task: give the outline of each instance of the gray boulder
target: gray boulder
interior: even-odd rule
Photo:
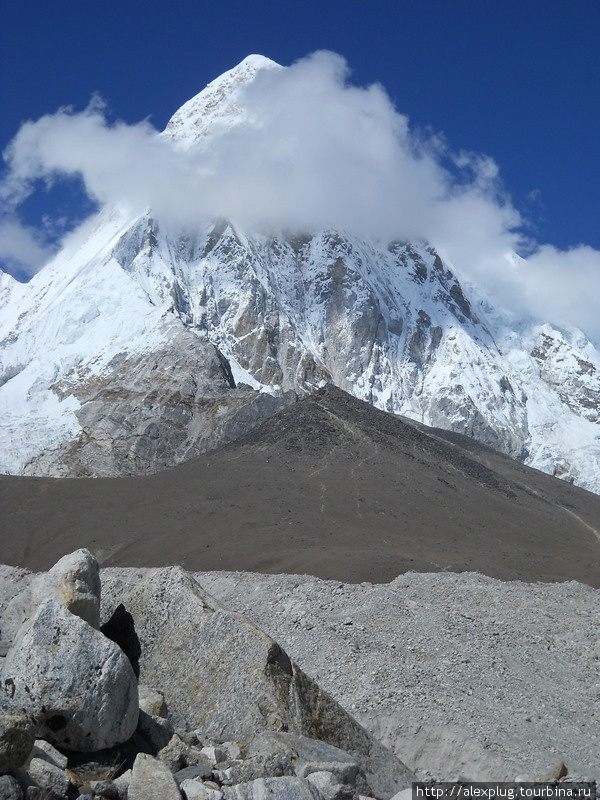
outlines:
[[[102,798],[102,800],[121,800],[121,798],[125,796],[124,793],[120,792],[118,785],[111,779],[107,779],[103,780],[90,781],[90,787],[95,798]]]
[[[307,781],[316,788],[317,788],[325,800],[354,800],[356,795],[352,787],[347,785],[340,784],[331,772],[323,771],[311,772],[307,777]]]
[[[2,714],[0,716],[0,774],[6,774],[22,766],[26,761],[30,754],[34,744],[34,726],[31,720],[22,714]]]
[[[163,694],[159,691],[143,685],[138,685],[139,706],[140,710],[153,717],[165,717],[166,709]]]
[[[291,754],[274,752],[272,753],[258,753],[243,760],[232,762],[230,769],[231,784],[247,782],[258,778],[292,776],[296,774]]]
[[[138,718],[137,682],[130,663],[118,646],[54,600],[47,600],[39,606],[33,616],[21,628],[6,658],[1,677],[7,705],[13,710],[32,716],[36,722],[38,736],[63,749],[88,752],[110,747],[128,740],[135,730]]]
[[[30,758],[40,758],[52,764],[61,769],[65,769],[69,759],[61,753],[49,743],[44,740],[38,739],[34,743]]]
[[[295,765],[295,775],[304,778],[314,772],[326,771],[334,775],[340,783],[355,784],[359,771],[359,766],[356,759],[344,751],[327,743],[300,735],[284,732],[264,732],[257,735],[248,747],[248,756],[261,753],[278,753],[291,756]]]
[[[173,776],[165,764],[149,755],[139,753],[135,759],[128,791],[128,800],[181,800],[181,794]]]
[[[46,790],[47,795],[63,798],[67,793],[70,786],[70,781],[64,771],[55,765],[41,758],[33,758],[30,763],[27,770],[30,777],[39,788]]]
[[[152,753],[156,754],[168,744],[174,733],[173,725],[167,718],[151,716],[144,711],[140,709],[137,731],[145,741]]]
[[[21,625],[32,615],[39,604],[48,599],[53,599],[66,608],[73,614],[83,619],[94,628],[99,628],[100,598],[101,591],[98,561],[88,549],[80,549],[63,557],[47,572],[36,575],[23,590],[9,602],[2,617],[1,628],[2,643],[12,644]]]
[[[263,778],[229,787],[224,788],[224,794],[225,800],[324,800],[318,789],[307,781],[296,777],[285,777]]]
[[[178,567],[150,570],[143,579],[128,582],[126,572],[110,573],[103,578],[103,616],[107,619],[120,602],[132,616],[141,647],[140,682],[159,687],[164,694],[169,716],[176,728],[199,731],[205,739],[251,741],[257,732],[286,730],[324,741],[349,753],[366,775],[368,783],[379,796],[388,796],[410,785],[411,775],[407,768],[369,734],[325,692],[293,663],[279,645],[242,615],[229,611],[205,593],[192,577]]]
[[[0,797],[3,800],[22,800],[23,796],[21,788],[15,778],[9,775],[2,775],[0,778]]]
[[[181,783],[180,788],[184,796],[185,800],[223,800],[224,794],[219,790],[211,787],[197,780],[191,779],[186,779]]]

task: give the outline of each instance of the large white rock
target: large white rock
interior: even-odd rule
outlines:
[[[134,763],[128,793],[128,800],[181,800],[181,794],[174,778],[165,764],[149,755],[141,753],[138,754]]]
[[[82,548],[62,557],[48,572],[36,575],[26,588],[9,602],[2,618],[1,635],[3,643],[12,643],[21,625],[32,615],[39,604],[48,599],[54,599],[73,614],[79,616],[95,628],[99,628],[100,600],[101,588],[98,562],[89,550]]]
[[[20,711],[36,719],[38,736],[63,749],[89,752],[113,746],[129,739],[135,730],[138,717],[138,697],[137,682],[130,662],[118,646],[54,600],[45,600],[20,630],[13,646],[8,652],[2,672],[1,680],[5,695],[3,699],[14,712]]]

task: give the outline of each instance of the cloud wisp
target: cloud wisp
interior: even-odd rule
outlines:
[[[509,308],[550,321],[582,327],[588,335],[600,340],[600,322],[596,320],[600,289],[600,253],[584,246],[563,253],[549,245],[539,246],[525,237],[523,221],[504,191],[494,161],[477,153],[452,153],[441,136],[424,136],[410,129],[408,118],[397,112],[382,86],[351,86],[346,62],[334,53],[319,52],[283,69],[260,70],[238,97],[243,110],[238,124],[215,126],[214,134],[193,147],[183,148],[155,130],[148,122],[110,124],[98,99],[80,114],[66,109],[24,124],[5,153],[7,167],[0,188],[0,198],[9,212],[0,228],[13,233],[0,248],[0,260],[6,256],[7,243],[34,267],[45,256],[44,246],[16,221],[18,209],[40,179],[79,175],[90,197],[99,204],[118,203],[141,213],[149,208],[160,219],[177,227],[189,227],[216,216],[226,217],[249,229],[312,229],[334,227],[383,240],[426,238],[463,274]],[[526,252],[529,259],[520,267],[509,266],[507,255],[514,251]]]

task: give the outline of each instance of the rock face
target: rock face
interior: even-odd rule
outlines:
[[[76,415],[82,430],[78,436],[53,452],[40,454],[32,459],[24,470],[24,474],[51,474],[55,476],[131,475],[152,473],[190,459],[237,438],[295,399],[292,393],[282,397],[252,391],[247,387],[237,389],[228,362],[218,349],[186,330],[174,330],[168,346],[140,356],[117,354],[107,366],[107,371],[101,375],[91,375],[75,384],[68,378],[58,391],[75,396],[81,405]]]
[[[81,549],[63,557],[46,573],[41,573],[30,582],[27,587],[13,598],[9,604],[3,617],[0,632],[3,644],[12,642],[20,626],[28,619],[39,604],[45,600],[51,598],[75,615],[79,617],[95,628],[99,628],[100,600],[100,582],[98,562],[89,550]]]
[[[363,771],[369,784],[379,796],[390,795],[410,782],[409,772],[308,676],[299,669],[276,643],[242,616],[229,611],[208,597],[188,574],[177,568],[166,568],[149,572],[143,580],[132,583],[108,579],[104,581],[103,607],[108,615],[119,599],[133,618],[141,647],[140,682],[162,688],[171,722],[176,726],[199,731],[205,737],[221,740],[250,741],[258,731],[289,731],[325,742],[348,752]]]
[[[7,706],[26,714],[35,720],[38,736],[63,749],[89,752],[112,746],[130,738],[136,728],[138,716],[137,682],[130,663],[119,647],[78,617],[72,614],[51,598],[41,604],[30,619],[23,625],[6,657],[1,677]]]

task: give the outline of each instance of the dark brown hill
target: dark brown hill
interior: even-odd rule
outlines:
[[[82,545],[93,549],[103,565],[148,566],[178,563],[191,570],[239,570],[304,573],[351,582],[388,581],[403,571],[479,571],[494,577],[532,581],[577,580],[600,587],[600,497],[513,461],[463,436],[432,429],[377,410],[330,386],[284,410],[237,442],[171,470],[146,477],[83,479],[0,477],[0,562],[38,569],[48,568],[60,555]]]

